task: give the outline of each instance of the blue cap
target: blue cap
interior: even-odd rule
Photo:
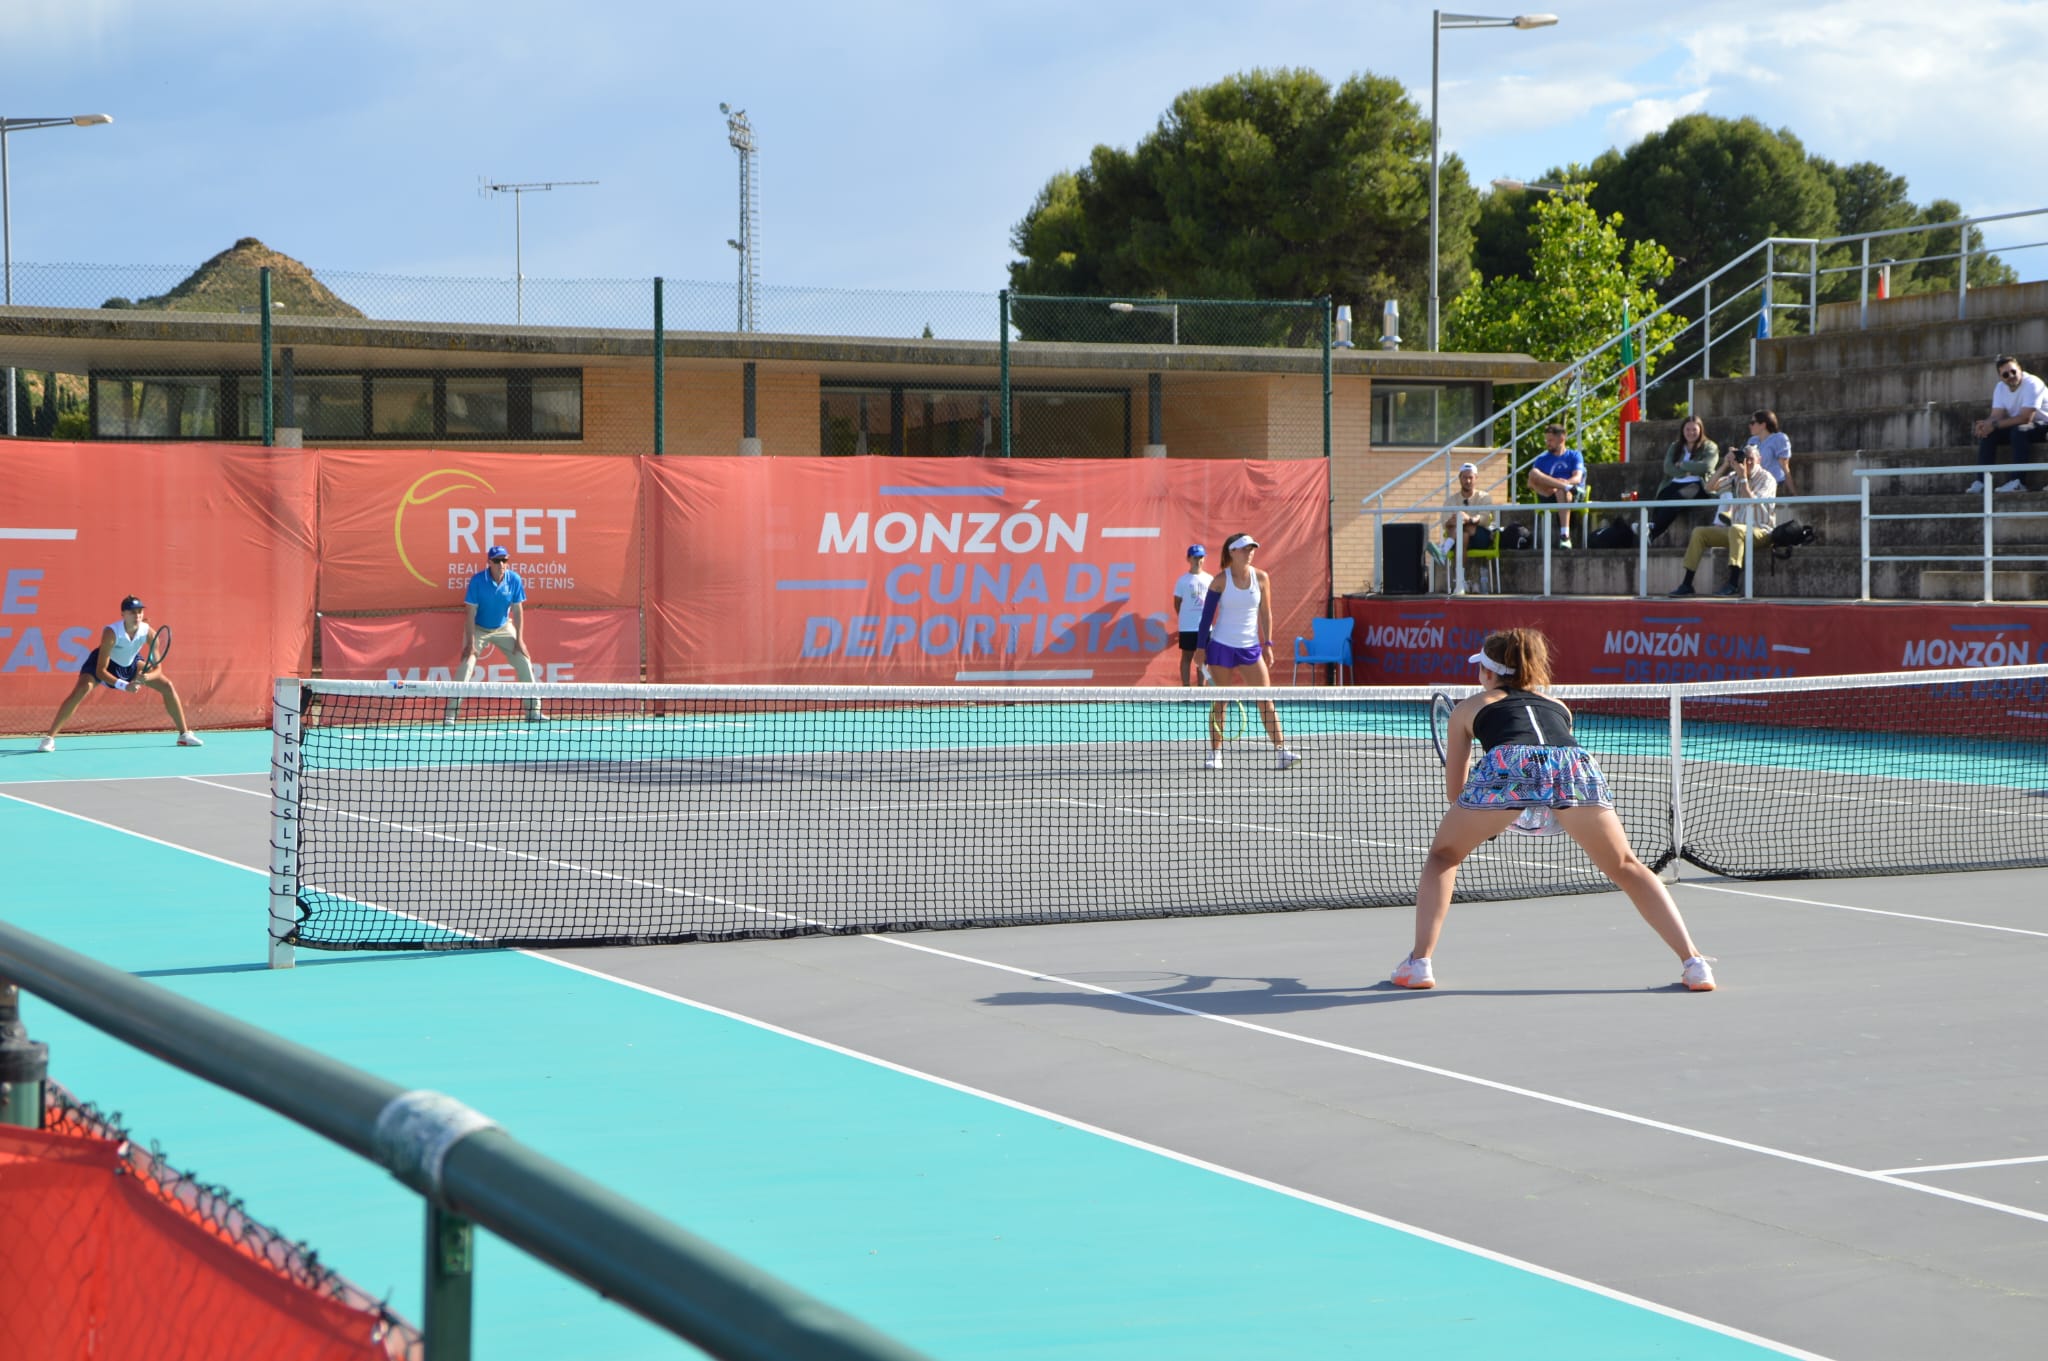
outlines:
[[[1206,550],[1202,544],[1197,543],[1189,546],[1185,556],[1201,558],[1206,556]]]
[[[139,596],[130,595],[121,600],[121,612],[140,611],[145,608],[144,603]]]
[[[491,561],[503,561],[509,558],[508,550],[501,546],[494,545],[487,550],[487,559]]]

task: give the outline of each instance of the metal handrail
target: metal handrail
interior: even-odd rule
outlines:
[[[1383,585],[1381,546],[1385,521],[1389,515],[1406,519],[1460,513],[1472,518],[1501,518],[1512,514],[1533,513],[1539,518],[1538,538],[1542,555],[1542,598],[1552,596],[1554,535],[1543,531],[1539,517],[1587,513],[1600,510],[1630,510],[1636,512],[1638,557],[1636,598],[1648,598],[1649,543],[1648,514],[1660,505],[1696,510],[1759,505],[1865,504],[1867,498],[1857,493],[1834,494],[1757,498],[1642,500],[1549,502],[1476,505],[1456,503],[1433,507],[1374,508],[1375,544],[1373,591],[1378,594]],[[1454,556],[1455,570],[1453,595],[1465,594],[1465,535],[1456,538]],[[1754,553],[1745,553],[1743,597],[1753,598]],[[1868,574],[1866,566],[1864,599],[1868,599]]]
[[[1997,520],[2048,517],[2048,509],[1995,510],[1992,475],[2000,471],[2016,475],[2025,472],[2048,471],[2048,463],[2012,464],[1976,464],[1927,467],[1851,469],[1851,475],[1859,479],[1859,497],[1862,508],[1862,599],[1870,599],[1871,564],[1880,561],[1963,562],[1980,561],[1982,578],[1982,601],[1992,604],[1995,564],[1994,524]],[[1982,474],[1981,505],[1977,511],[1901,513],[1875,513],[1870,509],[1874,479],[1920,475],[1955,475],[1972,472]],[[1965,519],[1974,516],[1981,520],[1981,550],[1974,554],[1873,554],[1871,544],[1871,525],[1880,520],[1929,519]],[[2048,554],[2007,554],[2003,561],[2048,561]]]
[[[715,1356],[740,1361],[928,1361],[919,1353],[555,1162],[448,1098],[408,1090],[0,921],[0,984],[13,983],[131,1046],[275,1111],[362,1158],[381,1164],[428,1201],[430,1242],[445,1242],[445,1229],[457,1228],[466,1246],[471,1221]],[[426,1361],[466,1358],[469,1278],[465,1261],[458,1294],[449,1292],[442,1252],[427,1253]]]
[[[1710,338],[1704,346],[1704,376],[1711,377],[1712,321],[1715,313],[1750,291],[1760,288],[1763,299],[1737,326],[1755,318],[1804,307],[1808,314],[1810,332],[1818,329],[1819,281],[1823,275],[1856,270],[1862,274],[1859,327],[1867,330],[1870,270],[1885,263],[1915,263],[1921,260],[1959,259],[1957,317],[1967,316],[1968,257],[1981,252],[1969,247],[1968,228],[1982,224],[2048,214],[2048,208],[1972,216],[1949,221],[1820,238],[1772,237],[1764,239],[1572,363],[1415,463],[1366,499],[1368,504],[1384,508],[1388,492],[1440,464],[1448,500],[1454,453],[1475,447],[1495,447],[1494,428],[1505,417],[1510,425],[1508,473],[1495,487],[1511,483],[1523,468],[1518,459],[1521,408],[1557,386],[1581,384],[1592,362],[1617,347],[1633,332],[1638,339],[1637,354],[1644,371],[1637,392],[1643,394],[1678,371],[1693,355],[1650,375],[1646,341],[1652,323],[1697,296],[1705,303],[1699,318],[1688,318],[1678,336],[1703,323]],[[1870,242],[1890,237],[1927,234],[1961,229],[1958,251],[1901,260],[1872,262],[1869,252]],[[1765,256],[1764,273],[1737,289],[1732,298],[1714,301],[1713,284],[1761,253]],[[1860,263],[1822,268],[1819,258],[1826,249],[1857,244],[1862,246]],[[1779,280],[1806,282],[1806,302],[1775,302],[1770,297],[1771,286]],[[1808,264],[1804,271],[1779,270],[1776,255],[1780,247],[1806,251]],[[1576,408],[1578,428],[1585,427],[1582,396],[1559,402],[1559,413]],[[1621,368],[1594,383],[1597,389],[1619,378]],[[1598,418],[1610,416],[1621,404],[1619,398],[1600,411]],[[1736,333],[1733,327],[1721,339]]]

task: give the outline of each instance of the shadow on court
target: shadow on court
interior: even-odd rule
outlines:
[[[984,1006],[1057,1005],[1128,1014],[1160,1015],[1163,1004],[1213,1016],[1241,1017],[1324,1010],[1410,999],[1465,997],[1528,997],[1616,995],[1687,991],[1678,983],[1650,987],[1411,990],[1384,980],[1349,987],[1315,988],[1289,977],[1187,976],[1186,981],[1165,988],[1126,989],[1120,994],[1078,992],[1069,988],[1043,992],[1019,991],[992,994],[977,1000]]]

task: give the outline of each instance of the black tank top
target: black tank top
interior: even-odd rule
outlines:
[[[1474,734],[1488,752],[1500,745],[1570,747],[1578,745],[1573,737],[1571,713],[1562,703],[1536,692],[1520,689],[1507,689],[1505,698],[1482,705],[1473,719]]]

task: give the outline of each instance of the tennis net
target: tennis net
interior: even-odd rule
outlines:
[[[272,941],[323,949],[618,944],[1408,904],[1445,799],[1425,688],[1263,690],[1299,763],[1282,770],[1251,692],[1134,689],[554,686],[281,680],[274,735]],[[1605,772],[1635,852],[1655,868],[1683,859],[1713,873],[1764,879],[2048,865],[2048,665],[1988,670],[1658,686],[1557,687]],[[1609,887],[1569,838],[1503,835],[1471,855],[1456,881],[1460,900],[1541,896]],[[1223,694],[1221,768],[1205,769],[1213,702]],[[549,721],[525,719],[535,698]]]

